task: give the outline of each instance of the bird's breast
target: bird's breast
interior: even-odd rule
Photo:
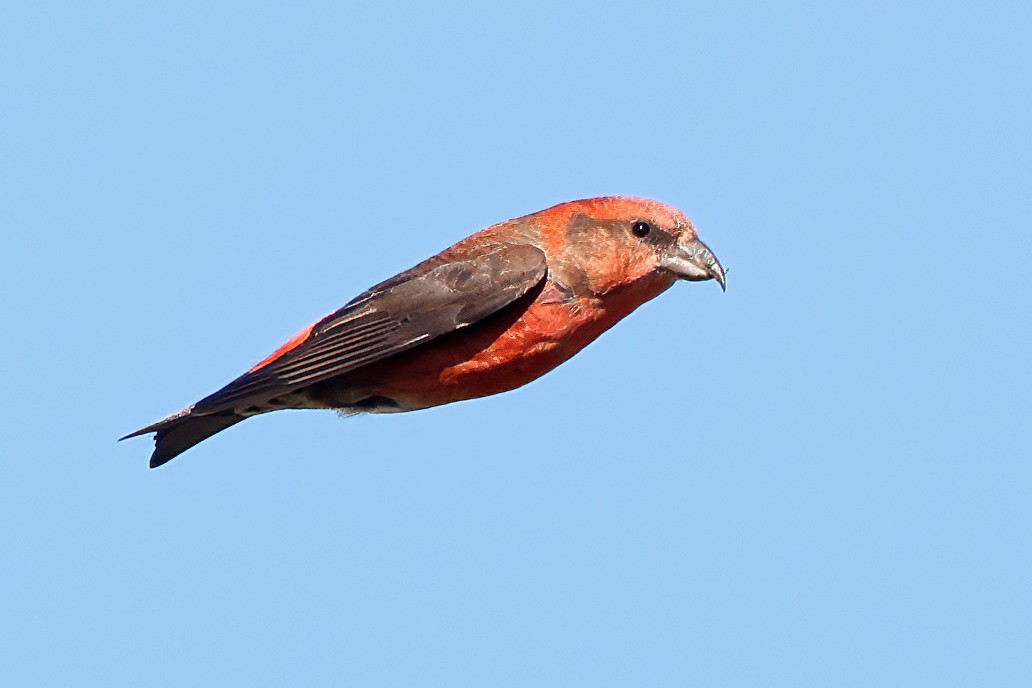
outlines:
[[[356,392],[394,400],[400,410],[414,410],[508,391],[529,383],[567,360],[639,305],[664,290],[668,284],[628,290],[602,298],[572,296],[551,283],[529,305],[521,309],[506,309],[478,323],[441,337],[425,345],[357,371],[340,382]]]

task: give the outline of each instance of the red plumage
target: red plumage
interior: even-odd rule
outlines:
[[[617,196],[570,202],[493,226],[465,239],[415,267],[368,290],[340,310],[300,332],[238,379],[188,408],[127,437],[154,432],[156,445],[150,466],[160,465],[202,440],[250,416],[283,408],[330,408],[353,412],[409,411],[511,390],[539,377],[566,360],[643,303],[663,292],[678,280],[717,279],[723,288],[725,272],[682,213],[654,201]]]

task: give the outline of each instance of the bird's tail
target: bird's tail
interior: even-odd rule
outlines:
[[[198,443],[243,420],[247,417],[228,411],[212,414],[193,414],[190,407],[154,424],[120,438],[122,440],[150,433],[155,433],[155,448],[150,459],[149,468],[154,468],[162,465]]]

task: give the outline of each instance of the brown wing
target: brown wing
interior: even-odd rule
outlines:
[[[194,405],[192,414],[208,414],[258,404],[281,394],[319,382],[404,351],[439,336],[474,323],[515,301],[528,292],[546,276],[547,266],[544,253],[535,246],[525,245],[493,245],[447,262],[432,259],[367,291],[338,311],[320,321],[304,335],[302,341]]]

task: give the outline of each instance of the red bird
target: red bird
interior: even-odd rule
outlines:
[[[302,331],[239,378],[182,411],[121,439],[156,432],[150,467],[159,466],[207,438],[251,416],[280,409],[336,409],[349,413],[410,411],[508,391],[528,383],[561,364],[639,306],[672,286],[679,278],[694,281],[714,279],[725,289],[724,270],[683,213],[655,201],[622,197],[605,197],[570,202],[486,228],[406,271],[367,290],[339,310]]]

